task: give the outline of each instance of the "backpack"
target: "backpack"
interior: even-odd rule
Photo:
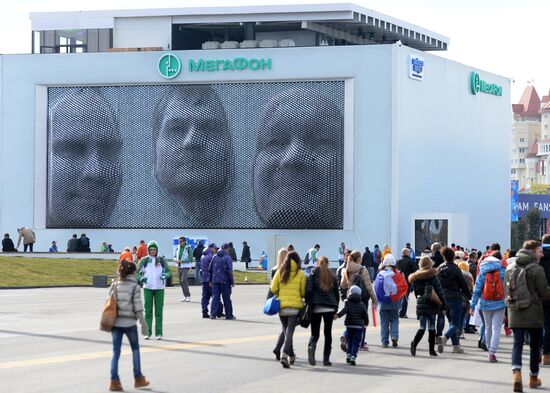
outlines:
[[[361,299],[363,304],[364,304],[366,308],[370,299],[370,298],[364,284],[363,277],[363,273],[366,269],[362,266],[360,270],[357,274],[353,281],[352,285],[355,285],[361,288]]]
[[[496,301],[504,300],[505,296],[503,284],[500,278],[500,269],[495,271],[489,272],[486,273],[485,281],[481,297],[485,300]]]
[[[512,263],[508,268],[506,274],[506,303],[509,308],[515,310],[520,310],[528,308],[532,300],[532,296],[529,290],[526,277],[528,270],[536,266],[535,262],[527,265],[528,266],[521,266],[516,263]]]
[[[156,257],[158,258],[160,263],[164,270],[165,268],[166,270],[165,262],[163,257]],[[142,265],[142,270],[144,270],[151,259],[148,257],[144,262],[143,267]]]
[[[408,292],[408,285],[402,273],[395,271],[392,274],[381,271],[377,276],[375,280],[374,287],[379,303],[387,304],[399,301]]]
[[[305,265],[309,265],[310,261],[311,261],[310,252],[311,251],[308,251],[305,256],[303,264]]]

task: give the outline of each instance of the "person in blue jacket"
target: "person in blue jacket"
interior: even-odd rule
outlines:
[[[479,309],[482,313],[485,321],[485,330],[486,342],[489,347],[489,362],[497,362],[496,353],[498,349],[502,324],[506,306],[504,292],[505,292],[504,279],[506,269],[502,264],[500,252],[496,251],[481,262],[479,274],[476,279],[473,294],[470,305],[470,312],[472,315],[479,300]],[[485,288],[488,284],[497,289],[489,292],[489,288]]]
[[[229,251],[229,245],[225,242],[221,248],[212,258],[209,269],[210,275],[210,281],[212,292],[211,319],[215,319],[218,314],[221,314],[220,295],[223,299],[223,303],[225,307],[226,320],[232,320],[236,319],[233,313],[231,298],[231,291],[234,286],[234,282],[232,262],[231,258],[228,253]]]

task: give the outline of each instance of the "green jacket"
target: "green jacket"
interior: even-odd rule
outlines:
[[[146,264],[150,263],[150,256],[146,256],[140,259],[137,269],[136,280],[137,278],[138,283],[142,285],[144,275],[142,275],[142,271],[146,265]],[[158,258],[163,268],[163,272],[166,276],[167,278],[172,276],[172,274],[170,268],[166,262],[165,262],[164,258],[159,256]]]
[[[548,286],[543,267],[537,263],[534,252],[529,250],[522,249],[517,252],[517,258],[515,262],[519,265],[526,266],[534,262],[537,265],[527,270],[526,280],[528,288],[531,294],[532,299],[531,304],[527,308],[520,310],[515,310],[508,307],[508,323],[510,328],[542,328],[544,325],[544,317],[541,299],[550,300],[550,287]],[[505,282],[508,282],[508,278],[511,273],[510,268],[515,265],[510,264],[505,274]]]

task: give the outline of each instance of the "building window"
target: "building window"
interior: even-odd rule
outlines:
[[[519,148],[519,153],[524,153],[526,150],[526,148],[522,147],[524,148]]]
[[[548,124],[545,124],[544,127],[545,130],[549,129],[548,128]]]
[[[524,138],[519,138],[519,142],[521,143],[525,141]]]
[[[525,159],[521,158],[519,159],[519,163],[524,163],[525,161]]]
[[[516,169],[511,169],[511,174],[515,175],[516,173]]]

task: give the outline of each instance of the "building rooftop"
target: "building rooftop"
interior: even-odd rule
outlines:
[[[532,117],[540,119],[540,115],[541,103],[539,96],[534,86],[530,85],[525,88],[525,89],[520,99],[518,104],[513,104],[512,106],[513,112],[515,117],[519,117],[523,118],[528,117]]]
[[[438,51],[447,50],[449,38],[416,25],[349,3],[335,4],[285,5],[261,6],[178,8],[96,11],[54,12],[39,12],[30,14],[32,30],[36,32],[43,31],[86,29],[114,29],[116,20],[127,18],[162,17],[171,17],[173,26],[186,29],[193,29],[198,32],[212,32],[253,23],[255,31],[306,30],[325,35],[345,44],[357,44],[362,45],[392,43],[400,40],[404,45],[424,51]]]

